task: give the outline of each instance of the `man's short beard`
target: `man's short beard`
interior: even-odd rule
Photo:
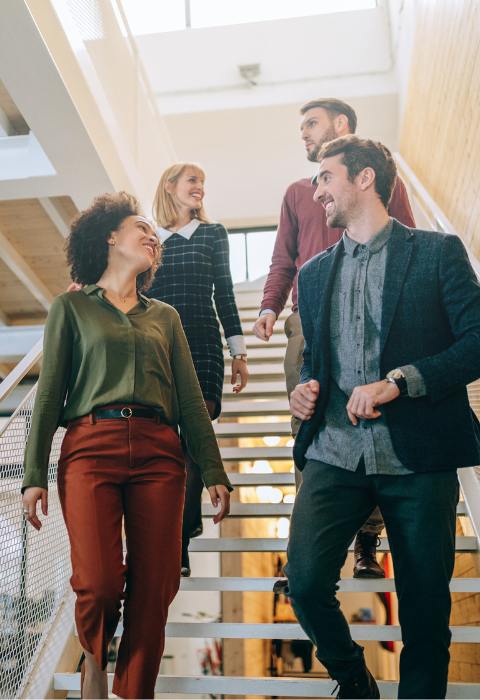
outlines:
[[[346,220],[348,218],[341,212],[335,211],[332,217],[327,217],[327,225],[331,228],[348,228],[348,224]]]
[[[332,124],[312,151],[307,153],[307,159],[311,162],[318,162],[318,155],[323,145],[328,142],[336,139],[337,137],[334,126]]]

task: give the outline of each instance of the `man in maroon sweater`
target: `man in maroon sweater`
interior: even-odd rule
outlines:
[[[284,308],[290,292],[292,290],[292,313],[285,322],[285,333],[288,339],[284,365],[288,397],[299,382],[304,342],[297,304],[297,278],[300,267],[313,257],[339,241],[343,234],[343,229],[332,229],[327,226],[325,209],[312,199],[316,189],[316,179],[304,178],[289,186],[283,199],[276,241],[269,273],[265,286],[259,317],[253,327],[255,336],[267,342],[270,338],[277,318]],[[356,131],[357,118],[353,109],[343,101],[333,98],[312,100],[301,107],[301,137],[304,141],[308,160],[315,163],[322,144]],[[377,539],[384,527],[378,507],[356,536],[354,577],[379,578],[385,575],[376,561]],[[398,178],[388,210],[390,215],[408,227],[416,228],[404,182]],[[296,437],[301,421],[292,416],[292,436]],[[301,481],[301,474],[296,470],[297,489]]]

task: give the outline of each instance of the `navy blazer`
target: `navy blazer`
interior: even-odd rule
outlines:
[[[378,408],[385,414],[395,452],[402,465],[413,471],[451,470],[480,464],[480,425],[469,404],[466,386],[480,377],[480,285],[470,264],[463,244],[457,236],[406,228],[395,219],[387,255],[382,311],[379,381],[391,370],[404,365],[413,364],[422,375],[427,389],[427,396],[415,398],[399,398]],[[343,246],[343,240],[308,261],[300,270],[298,281],[299,310],[305,341],[300,383],[316,378],[321,386],[312,418],[301,423],[293,453],[296,466],[302,471],[306,461],[305,453],[322,423],[330,389],[330,313],[332,289]]]

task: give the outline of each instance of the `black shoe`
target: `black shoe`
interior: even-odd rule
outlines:
[[[373,698],[378,700],[380,696],[379,690],[375,680],[365,665],[363,670],[347,681],[338,684],[333,693],[339,688],[339,691],[336,697],[338,699],[350,700],[360,698]]]
[[[189,558],[188,550],[186,551],[182,551],[181,564],[181,577],[190,577],[191,575],[191,568]],[[188,547],[188,542],[187,545]]]
[[[277,594],[284,594],[285,590],[288,586],[288,579],[286,578],[279,578],[274,584],[273,588],[273,592]]]
[[[385,572],[378,563],[376,559],[376,549],[380,543],[380,539],[375,533],[373,535],[363,531],[359,531],[356,538],[354,548],[354,558],[355,562],[354,569],[354,578],[385,578]]]

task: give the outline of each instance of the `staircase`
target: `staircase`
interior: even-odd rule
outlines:
[[[249,356],[250,384],[240,395],[233,395],[226,376],[225,397],[221,418],[273,416],[280,422],[217,423],[214,428],[219,439],[257,437],[272,435],[287,437],[291,434],[282,363],[286,342],[281,323],[290,311],[284,312],[269,343],[260,342],[251,334],[251,327],[257,316],[260,300],[260,292],[237,292],[236,297],[246,337]],[[159,675],[156,686],[156,693],[188,695],[193,694],[236,696],[255,695],[290,697],[329,697],[337,684],[327,679],[316,679],[276,677],[176,676]],[[240,639],[273,639],[296,640],[307,639],[299,624],[288,623],[274,624],[227,622],[176,622],[167,624],[166,637]],[[230,464],[255,460],[285,460],[285,471],[266,474],[233,472],[229,475],[235,487],[278,486],[294,486],[294,475],[291,471],[292,447],[225,447],[221,446],[221,453],[228,472]],[[222,537],[194,539],[189,547],[191,552],[284,552],[287,542],[285,538]],[[276,578],[218,577],[192,577],[181,581],[181,591],[260,592],[271,591]],[[276,518],[290,516],[293,505],[288,503],[240,503],[232,503],[230,518]],[[397,625],[353,624],[351,629],[354,640],[401,642],[401,631]],[[359,580],[344,578],[340,583],[340,593],[395,592],[395,579],[375,580]],[[79,673],[56,673],[54,679],[55,691],[68,691],[77,698],[80,685]],[[455,683],[449,685],[448,698],[480,698],[480,684]],[[452,626],[453,642],[480,642],[480,626]],[[451,590],[456,593],[480,592],[480,578],[459,578],[452,581]],[[478,553],[478,538],[472,535],[456,537],[457,552]],[[397,682],[379,681],[381,698],[396,698],[398,686]],[[206,503],[202,505],[204,518],[213,516],[213,507]],[[466,515],[471,512],[463,500],[458,507],[458,515]],[[379,552],[389,552],[388,538],[383,538]],[[121,635],[123,626],[120,622],[115,635]]]

